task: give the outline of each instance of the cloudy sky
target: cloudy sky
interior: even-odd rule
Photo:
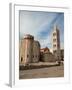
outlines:
[[[25,34],[30,34],[34,36],[34,39],[39,41],[41,45],[42,48],[47,46],[47,47],[51,48],[52,46],[51,36],[53,29],[54,25],[57,25],[58,29],[59,27],[60,33],[60,38],[61,48],[65,47],[64,46],[64,14],[63,13],[51,12],[46,12],[42,11],[44,12],[36,11],[28,11],[20,10],[19,14],[20,16],[19,15],[20,19],[20,39],[22,39],[23,38]]]

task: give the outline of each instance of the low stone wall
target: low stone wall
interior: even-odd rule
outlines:
[[[55,56],[51,53],[43,53],[41,56],[42,61],[45,62],[55,62],[56,61]]]
[[[41,62],[39,63],[31,63],[25,66],[21,65],[20,67],[19,65],[19,70],[26,70],[33,69],[44,68],[48,67],[59,66],[61,64],[57,63],[47,63]]]

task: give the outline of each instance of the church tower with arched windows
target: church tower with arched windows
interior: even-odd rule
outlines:
[[[57,26],[55,24],[54,26],[52,36],[52,43],[53,53],[58,61],[59,59],[60,61],[60,32]]]

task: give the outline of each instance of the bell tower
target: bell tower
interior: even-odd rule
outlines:
[[[55,56],[56,60],[60,60],[60,33],[58,28],[55,24],[54,26],[52,36],[52,43],[53,53]]]

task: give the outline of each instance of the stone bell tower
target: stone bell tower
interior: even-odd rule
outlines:
[[[58,28],[55,24],[54,26],[52,36],[52,42],[53,54],[54,54],[57,61],[60,60],[60,33]]]

